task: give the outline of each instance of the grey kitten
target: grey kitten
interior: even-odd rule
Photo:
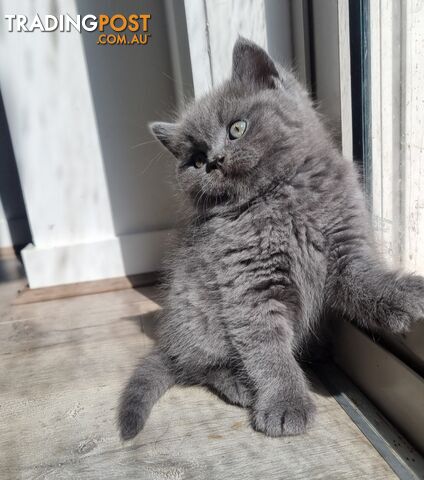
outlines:
[[[352,163],[344,160],[331,141],[306,92],[291,74],[280,67],[259,46],[240,38],[234,46],[232,77],[213,92],[191,105],[175,124],[155,123],[151,126],[153,134],[177,158],[177,179],[191,204],[191,212],[168,263],[168,285],[162,317],[159,324],[158,344],[136,369],[121,397],[119,420],[122,439],[131,439],[142,429],[155,402],[172,386],[198,384],[208,386],[233,403],[249,409],[253,428],[270,436],[291,435],[304,433],[313,419],[315,409],[304,373],[298,363],[311,337],[321,324],[325,313],[330,312],[346,316],[365,328],[402,332],[424,315],[424,278],[387,269],[376,254],[363,195]]]

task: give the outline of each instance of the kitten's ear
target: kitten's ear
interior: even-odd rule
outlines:
[[[173,155],[177,154],[175,142],[175,137],[177,128],[176,124],[172,123],[160,122],[154,122],[149,124],[150,129],[155,138],[161,142],[163,146],[167,148]]]
[[[237,79],[248,84],[256,83],[260,88],[276,88],[279,75],[274,62],[266,52],[260,47],[254,43],[240,36],[234,46],[233,51],[232,78]]]

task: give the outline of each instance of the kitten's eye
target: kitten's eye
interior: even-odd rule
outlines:
[[[192,163],[192,165],[196,168],[198,169],[203,167],[205,163],[205,159],[203,155],[197,155],[193,158]]]
[[[229,137],[232,141],[233,140],[237,139],[243,136],[246,130],[247,126],[247,122],[243,120],[238,120],[231,125],[229,129]]]

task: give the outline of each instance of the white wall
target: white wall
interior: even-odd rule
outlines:
[[[2,18],[6,13],[38,14],[121,12],[148,11],[152,16],[152,37],[149,46],[113,47],[97,46],[95,37],[90,34],[68,33],[7,33],[5,22],[0,22],[0,64],[8,67],[0,69],[0,83],[33,238],[33,245],[23,250],[23,259],[31,287],[36,287],[131,274],[156,269],[162,253],[163,242],[174,220],[173,162],[153,142],[145,126],[148,121],[164,117],[173,110],[175,97],[163,2],[110,2],[90,1],[57,0],[52,2],[23,0],[17,5],[13,0],[0,0]]]

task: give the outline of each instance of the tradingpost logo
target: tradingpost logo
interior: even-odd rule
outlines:
[[[32,32],[36,31],[45,32],[71,32],[73,29],[80,33],[83,31],[90,32],[98,32],[97,45],[147,45],[150,37],[149,30],[151,15],[147,13],[135,13],[127,15],[117,13],[113,15],[102,14],[96,15],[88,14],[83,16],[79,15],[72,16],[68,14],[54,15],[47,14],[42,16],[36,14],[33,18],[29,18],[25,15],[17,14],[9,14],[5,16],[9,32]]]

